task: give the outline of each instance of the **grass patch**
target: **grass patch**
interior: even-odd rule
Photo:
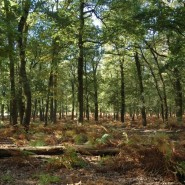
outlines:
[[[75,136],[74,135],[74,140],[75,144],[83,144],[87,142],[88,140],[88,139],[87,135],[82,133],[83,134],[79,134]]]
[[[49,185],[53,183],[59,183],[61,181],[60,177],[53,175],[52,175],[48,173],[44,174],[46,173],[42,173],[38,175],[35,176],[38,178],[38,185]]]
[[[14,179],[11,174],[5,174],[0,177],[1,181],[8,184],[12,184],[14,181]]]
[[[30,146],[38,147],[41,146],[45,146],[46,145],[45,141],[44,141],[40,139],[41,140],[36,140],[30,141],[29,145],[30,143]]]

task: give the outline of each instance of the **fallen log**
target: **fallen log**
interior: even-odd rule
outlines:
[[[8,147],[10,146],[4,147],[0,146],[0,157],[4,157],[17,156],[34,155],[34,154],[41,155],[50,155],[63,154],[65,150],[65,147],[63,146],[50,146],[34,147],[29,146],[27,147]]]
[[[61,146],[51,146],[33,147],[30,146],[26,147],[20,147],[10,146],[4,147],[6,146],[0,146],[0,155],[1,159],[3,157],[19,156],[34,155],[61,155],[68,150],[69,147]],[[75,150],[76,152],[81,154],[84,155],[95,155],[99,156],[108,155],[115,155],[119,153],[120,151],[120,149],[116,148],[109,148],[97,149],[93,147],[82,145],[72,145],[74,146],[70,146],[70,148]]]
[[[115,155],[119,153],[120,151],[120,149],[118,148],[106,148],[98,149],[90,146],[82,145],[74,145],[73,147],[77,153],[79,153],[85,155],[101,156],[111,155]]]

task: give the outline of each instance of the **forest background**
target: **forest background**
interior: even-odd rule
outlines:
[[[68,116],[82,123],[84,120],[110,118],[124,123],[126,118],[134,119],[140,114],[143,126],[147,126],[147,117],[153,116],[160,119],[167,126],[172,119],[177,124],[182,124],[183,120],[184,106],[183,99],[185,74],[184,76],[185,38],[185,4],[183,0],[132,0],[128,1],[118,0],[93,0],[89,1],[83,0],[50,0],[46,1],[38,0],[2,0],[0,4],[0,70],[1,74],[0,87],[1,117],[3,122],[5,115],[9,115],[10,122],[13,126],[20,122],[28,130],[31,118],[34,122],[38,118],[46,125],[50,122],[56,123],[58,119]]]

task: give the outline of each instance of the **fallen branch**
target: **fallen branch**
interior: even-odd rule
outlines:
[[[52,155],[63,154],[65,150],[65,147],[63,146],[50,146],[34,147],[29,146],[27,147],[11,147],[7,146],[7,147],[0,146],[0,157],[5,157],[16,156],[31,155],[35,154],[40,155]]]
[[[24,147],[0,146],[0,157],[7,157],[16,156],[35,155],[61,155],[66,151],[68,147],[62,146],[49,146],[35,147],[27,146],[29,147]],[[70,147],[76,151],[76,152],[81,154],[84,155],[101,155],[99,156],[108,155],[115,155],[119,153],[121,151],[117,148],[111,148],[97,149],[93,147],[81,145],[75,145]]]

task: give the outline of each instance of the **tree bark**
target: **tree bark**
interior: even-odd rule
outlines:
[[[34,108],[32,116],[33,117],[33,121],[35,121],[37,116],[37,108],[38,100],[36,98],[34,101]]]
[[[164,119],[167,126],[168,124],[168,108],[167,99],[166,90],[166,86],[162,75],[160,66],[159,65],[158,59],[155,53],[154,52],[154,51],[150,45],[146,42],[145,42],[149,48],[151,53],[153,56],[153,57],[158,69],[158,73],[162,84],[163,94],[164,110]]]
[[[180,73],[178,69],[179,68],[174,68],[174,72],[175,80],[174,84],[175,90],[175,94],[176,92],[175,97],[176,112],[176,116],[178,123],[182,124],[180,123],[182,123],[183,107],[183,98],[182,89],[181,80]]]
[[[39,107],[39,113],[40,121],[44,121],[44,112],[43,103],[43,99],[39,99],[38,101]]]
[[[79,112],[79,122],[83,123],[83,62],[84,64],[83,52],[84,48],[83,43],[83,39],[84,23],[84,0],[80,0],[80,7],[78,8],[80,8],[79,12],[80,10],[79,21],[80,23],[79,28],[78,45],[79,49],[78,66],[78,96]]]
[[[16,125],[17,123],[17,100],[16,96],[15,79],[14,61],[14,41],[12,35],[11,22],[12,16],[9,9],[9,2],[8,0],[4,0],[5,11],[6,15],[6,21],[8,29],[7,35],[8,41],[8,54],[9,60],[10,78],[10,121],[12,125]]]
[[[135,55],[135,59],[137,71],[139,84],[140,92],[140,98],[142,105],[141,107],[142,121],[143,126],[146,126],[147,125],[146,114],[145,106],[144,91],[143,83],[142,79],[141,66],[139,59],[138,52],[136,52]]]
[[[163,122],[163,124],[165,120],[164,119],[164,100],[161,94],[161,92],[159,86],[158,81],[153,70],[151,65],[145,57],[143,52],[142,49],[140,49],[141,51],[142,56],[145,62],[148,66],[153,77],[155,85],[157,92],[158,95],[160,100],[161,112]]]
[[[85,73],[85,97],[86,103],[85,112],[86,110],[85,114],[86,112],[86,118],[88,121],[90,117],[89,112],[89,98],[88,85],[88,81],[87,66],[87,62],[85,59],[85,68],[84,66],[85,70],[84,69]]]
[[[125,119],[124,121],[125,113],[125,90],[124,75],[124,60],[123,58],[120,62],[120,67],[121,81],[121,122],[124,123]]]
[[[26,132],[29,128],[29,127],[31,116],[31,90],[29,82],[26,71],[26,52],[25,54],[26,46],[26,41],[27,43],[26,35],[28,30],[28,26],[26,22],[28,16],[31,3],[30,0],[26,0],[24,3],[23,9],[23,13],[19,22],[18,27],[18,34],[19,32],[18,41],[19,50],[20,62],[20,74],[21,82],[23,86],[24,93],[26,97],[26,108],[25,112],[24,123],[23,122]]]
[[[72,96],[72,109],[71,120],[74,120],[74,116],[75,102],[75,86],[74,79],[71,80]]]
[[[94,104],[95,112],[94,110],[95,117],[95,121],[98,121],[98,92],[97,83],[96,70],[94,73],[94,81],[93,79],[94,83]]]
[[[94,93],[94,117],[95,121],[98,121],[98,111],[99,107],[98,102],[98,83],[97,74],[97,70],[100,59],[95,60],[94,56],[92,61],[93,73],[93,77]]]
[[[45,124],[44,122],[45,127],[46,126],[48,125],[48,116],[49,106],[50,94],[51,88],[50,90],[52,82],[52,76],[50,71],[50,75],[48,83],[48,90],[47,91],[49,92],[47,92],[46,107],[44,119]]]

